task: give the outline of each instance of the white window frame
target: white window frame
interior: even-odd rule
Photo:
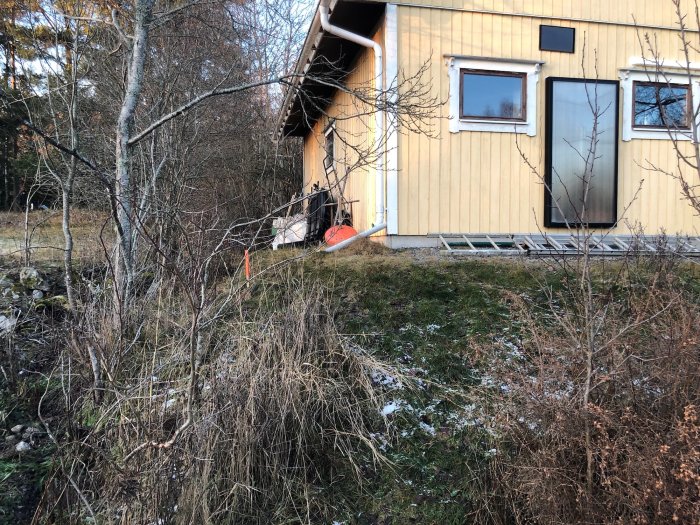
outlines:
[[[324,141],[323,150],[325,154],[322,160],[323,166],[325,170],[329,169],[331,165],[332,165],[334,169],[337,168],[337,156],[336,158],[337,147],[336,143],[337,137],[335,122],[336,121],[332,121],[327,127],[324,131]],[[333,135],[333,151],[329,153],[327,149],[329,135]],[[327,166],[326,161],[329,157],[330,156],[332,163]]]
[[[691,121],[691,130],[671,130],[663,128],[654,129],[646,127],[634,127],[634,82],[652,82],[664,84],[668,83],[689,86],[693,102],[692,115],[697,115],[700,107],[700,69],[697,77],[693,75],[690,83],[688,73],[656,71],[652,69],[647,70],[641,69],[624,69],[620,72],[621,86],[623,91],[622,118],[622,141],[627,142],[637,139],[691,141],[692,137],[692,128],[700,125],[700,119],[693,124]]]
[[[450,92],[449,97],[449,132],[456,133],[464,131],[509,133],[521,133],[530,136],[536,136],[538,115],[537,106],[538,95],[537,88],[543,62],[535,61],[500,59],[452,55],[446,55],[448,70]],[[526,120],[514,120],[510,121],[467,118],[461,118],[460,111],[461,87],[460,76],[463,69],[511,73],[521,73],[526,75],[526,98],[525,102]]]

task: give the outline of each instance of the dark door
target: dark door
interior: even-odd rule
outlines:
[[[549,227],[562,227],[586,224],[593,227],[613,226],[617,221],[618,114],[619,83],[615,81],[549,78],[547,82],[545,224]]]

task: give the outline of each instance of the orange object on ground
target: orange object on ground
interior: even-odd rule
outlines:
[[[250,260],[249,251],[247,248],[245,251],[245,274],[246,280],[250,280]]]
[[[338,244],[357,235],[358,233],[355,229],[349,226],[343,225],[335,226],[330,228],[325,232],[324,237],[325,242],[330,246]]]

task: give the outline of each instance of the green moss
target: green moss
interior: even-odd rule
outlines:
[[[443,525],[469,523],[469,516],[475,508],[474,478],[485,474],[491,438],[475,416],[464,411],[463,402],[449,393],[455,388],[465,392],[481,381],[475,347],[501,337],[516,337],[520,328],[506,299],[511,293],[528,295],[532,301],[544,303],[546,298],[540,291],[543,283],[552,287],[560,287],[561,276],[542,265],[515,261],[431,259],[414,260],[405,255],[378,256],[316,257],[303,262],[304,279],[321,279],[333,290],[331,295],[343,332],[354,336],[357,343],[422,381],[422,389],[390,391],[387,397],[402,400],[404,407],[393,414],[396,436],[385,452],[392,465],[366,475],[367,482],[358,488],[349,475],[329,489],[329,499],[337,503],[338,515],[332,518],[354,524],[403,523],[439,524]]]
[[[57,309],[64,309],[64,310],[68,308],[68,301],[65,295],[56,295],[49,297],[40,299],[35,302],[35,308],[40,309],[44,308]]]

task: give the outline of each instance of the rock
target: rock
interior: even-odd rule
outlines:
[[[15,450],[20,453],[24,453],[28,452],[32,450],[32,448],[30,444],[24,441],[20,441],[15,447]]]
[[[68,302],[67,298],[63,295],[58,295],[50,297],[46,297],[35,302],[35,306],[38,310],[43,308],[44,309],[59,311],[68,309]]]
[[[15,442],[17,440],[17,436],[13,435],[8,435],[4,437],[6,442],[11,444]]]
[[[17,319],[12,317],[7,317],[4,315],[0,315],[0,334],[4,333],[8,333],[12,332],[15,327],[17,323]]]
[[[46,280],[39,272],[36,268],[30,267],[23,267],[20,271],[19,277],[20,279],[20,283],[26,288],[44,291],[50,291],[50,286]]]
[[[23,440],[27,440],[32,441],[36,435],[41,433],[41,430],[35,427],[27,427],[22,435]]]
[[[13,286],[14,282],[6,275],[0,275],[0,289],[5,290],[5,291]]]
[[[35,300],[40,300],[44,297],[44,293],[40,290],[33,290],[32,294],[32,298]]]
[[[15,425],[15,426],[11,428],[11,432],[15,434],[18,434],[22,432],[24,428],[24,425],[18,424],[20,425]]]

